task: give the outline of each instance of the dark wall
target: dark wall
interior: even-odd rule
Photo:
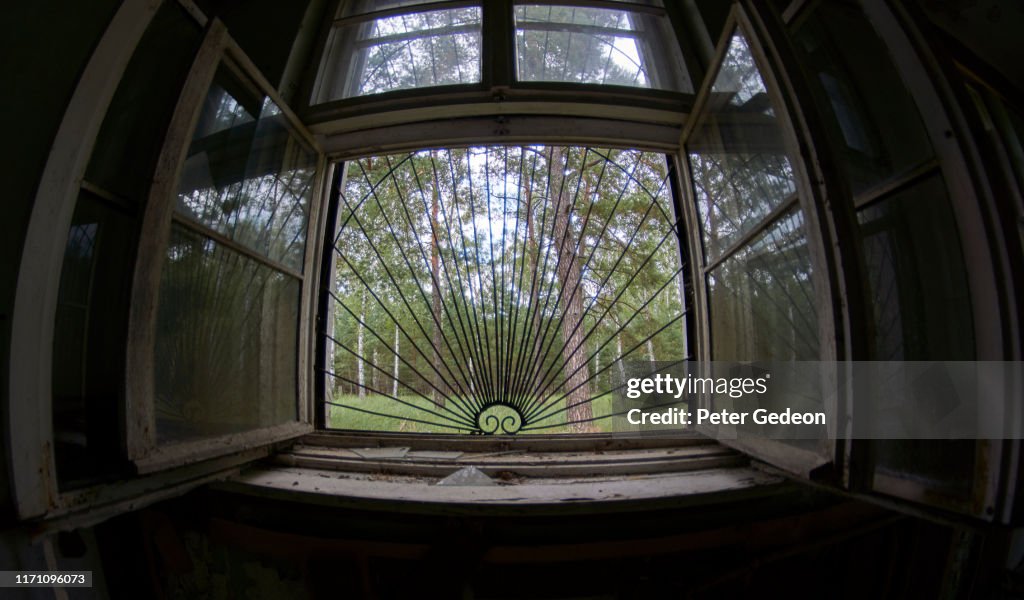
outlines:
[[[286,2],[275,0],[197,0],[196,4],[207,16],[216,17],[223,21],[229,33],[242,48],[271,84],[278,86],[303,17],[310,0],[297,0]]]
[[[946,44],[958,44],[978,59],[971,67],[981,64],[1001,76],[1006,85],[1015,87],[1015,94],[1024,95],[1024,63],[1020,59],[1024,52],[1024,43],[1020,35],[1024,20],[1024,3],[1019,0],[976,0],[969,2],[949,0],[912,0],[910,4],[919,8],[926,19],[948,37]]]
[[[727,0],[694,0],[697,6],[703,19],[712,43],[717,46],[725,25],[726,21],[734,2]]]

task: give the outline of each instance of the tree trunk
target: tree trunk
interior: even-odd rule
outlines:
[[[553,194],[558,194],[552,199],[556,213],[553,242],[557,251],[557,274],[561,289],[563,351],[567,412],[567,421],[571,423],[570,429],[577,432],[588,431],[591,427],[588,420],[592,418],[592,408],[590,400],[589,370],[586,359],[586,353],[582,347],[585,335],[584,329],[580,323],[583,315],[583,298],[581,286],[580,260],[576,255],[576,237],[570,217],[573,202],[572,193],[562,189],[563,169],[563,148],[554,148],[551,153],[552,171],[553,176],[550,185]]]
[[[431,393],[434,404],[438,406],[444,406],[445,398],[437,390],[448,390],[443,379],[440,374],[441,352],[441,288],[439,274],[439,241],[437,233],[439,229],[438,219],[439,199],[439,182],[434,169],[431,215],[431,266],[432,288],[432,311],[434,324],[432,333],[433,367],[436,388]]]
[[[543,278],[539,278],[537,273],[539,253],[534,221],[533,192],[531,182],[527,179],[525,192],[526,212],[527,245],[524,251],[529,266],[528,275],[522,285],[530,286],[529,306],[532,312],[527,314],[523,324],[530,323],[529,338],[531,342],[522,344],[520,351],[526,353],[529,381],[536,385],[535,379],[540,373],[540,358],[542,343],[540,336],[540,331],[543,315],[539,313],[539,292]],[[537,390],[527,389],[526,393],[531,394]]]
[[[626,383],[626,375],[624,363],[622,357],[623,349],[621,337],[621,332],[616,334],[616,338],[617,366],[619,372],[620,380],[620,385]],[[617,327],[619,326],[617,320],[616,322]]]
[[[366,318],[365,297],[365,288],[361,295],[359,323],[357,329],[357,366],[358,396],[361,400],[366,397],[364,359],[364,323]]]
[[[377,369],[373,369],[371,376],[371,387],[375,390],[381,390],[382,388],[380,378],[380,373]],[[372,354],[371,366],[377,366],[379,357],[377,348],[374,347]]]
[[[400,342],[398,326],[396,322],[395,330],[394,347],[395,354],[393,364],[393,377],[392,396],[397,397],[398,393],[399,363],[399,346]]]

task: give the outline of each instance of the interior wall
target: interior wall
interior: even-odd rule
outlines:
[[[1024,46],[1020,40],[1020,24],[1024,19],[1024,3],[1017,0],[975,0],[968,2],[961,0],[919,0],[915,2],[929,21],[974,54],[985,64],[1003,77],[1006,84],[1014,86],[1016,94],[1024,94],[1024,63],[1020,59]]]
[[[229,33],[255,64],[270,83],[277,87],[281,82],[295,38],[310,2],[309,0],[291,0],[287,2],[276,0],[197,0],[196,5],[209,17],[215,16],[224,22]]]

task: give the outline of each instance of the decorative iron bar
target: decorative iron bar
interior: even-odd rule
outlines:
[[[669,164],[663,155],[638,151],[556,146],[491,146],[368,157],[346,164],[346,177],[336,196],[337,229],[332,242],[333,277],[324,301],[323,411],[326,427],[351,429],[491,434],[600,431],[616,413],[611,400],[615,390],[625,384],[625,361],[675,361],[688,358],[683,295],[684,269],[679,242],[680,225],[670,190]]]

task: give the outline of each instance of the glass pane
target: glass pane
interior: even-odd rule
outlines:
[[[708,261],[713,261],[762,221],[774,209],[796,193],[794,173],[783,142],[784,135],[763,81],[745,39],[739,33],[733,37],[721,68],[715,80],[708,103],[700,117],[700,124],[686,143]]]
[[[680,49],[666,18],[627,10],[566,6],[521,5],[515,7],[517,64],[517,76],[520,81],[541,81],[615,85],[692,92],[692,85],[686,73]]]
[[[823,117],[836,153],[836,163],[845,173],[854,196],[932,157],[931,146],[916,107],[899,76],[885,46],[859,8],[847,2],[818,2],[806,18],[800,17],[792,34],[799,64],[804,68],[818,109]]]
[[[117,476],[120,472],[121,458],[118,416],[123,396],[125,347],[130,280],[137,234],[135,220],[96,196],[82,190],[78,200],[66,244],[54,326],[52,387],[54,444],[58,481],[61,489],[71,489]]]
[[[961,252],[956,224],[942,178],[935,175],[924,182],[859,211],[858,216],[861,240],[874,312],[875,346],[873,360],[911,361],[928,360],[974,360],[974,341],[965,262]]]
[[[481,10],[478,6],[398,15],[346,25],[333,30],[326,48],[314,103],[397,90],[479,82],[481,77],[480,49],[481,45]]]
[[[162,271],[155,357],[157,439],[160,443],[236,432],[293,421],[297,418],[297,355],[300,282],[175,224]]]
[[[798,210],[785,215],[711,272],[708,277],[709,307],[711,325],[712,359],[718,361],[771,360],[776,361],[814,361],[820,359],[818,324],[810,258],[802,213]]]
[[[117,87],[96,140],[86,173],[86,180],[121,197],[141,204],[149,191],[167,124],[171,120],[180,92],[202,39],[202,29],[179,3],[163,3],[141,39]]]
[[[296,271],[302,270],[309,205],[313,192],[317,155],[298,137],[276,104],[222,64],[208,93],[183,169],[178,189],[177,212],[234,240],[263,255]]]

